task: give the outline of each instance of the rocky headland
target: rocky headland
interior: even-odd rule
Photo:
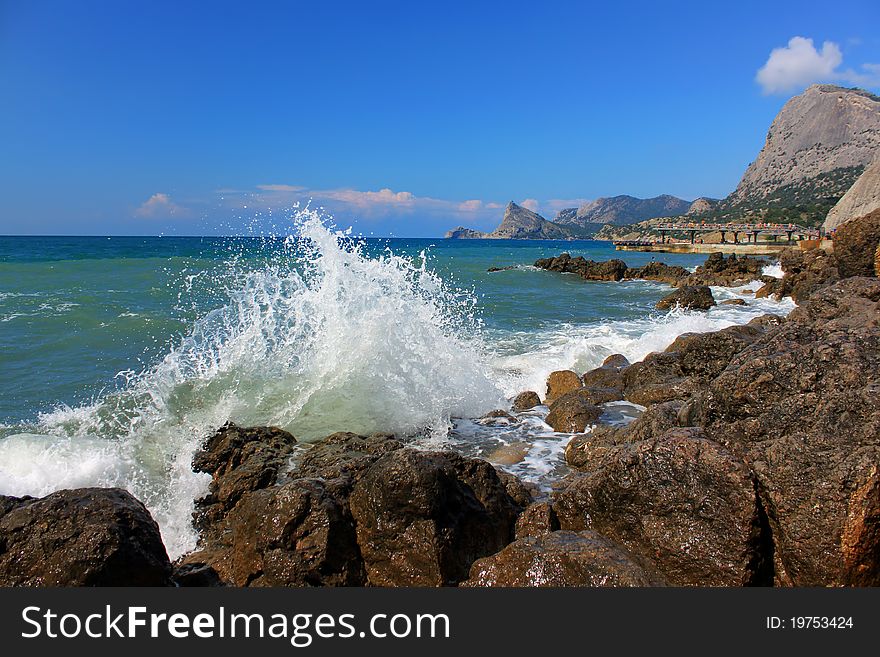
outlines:
[[[880,584],[880,286],[874,259],[880,240],[877,212],[843,225],[834,253],[794,251],[782,261],[784,278],[768,281],[766,293],[795,295],[799,305],[787,318],[768,316],[711,333],[681,335],[667,348],[633,364],[616,354],[591,372],[554,371],[543,391],[525,391],[486,420],[516,421],[511,414],[546,404],[551,428],[574,434],[564,453],[570,471],[547,496],[485,461],[446,451],[417,450],[395,436],[337,433],[309,447],[280,428],[224,426],[206,440],[192,461],[194,470],[211,475],[209,494],[197,501],[194,522],[200,536],[197,549],[171,564],[149,511],[126,491],[115,489],[66,489],[39,499],[0,497],[0,586],[178,585],[275,586],[860,586]],[[652,262],[637,275],[675,284],[679,290],[752,278],[760,263],[713,256],[693,274]],[[619,263],[594,263],[570,257],[549,259],[548,270],[581,274],[589,280],[618,280],[637,276]],[[602,423],[602,406],[617,400],[644,407],[640,417],[622,427]]]

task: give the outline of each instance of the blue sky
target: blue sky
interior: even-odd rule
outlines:
[[[614,194],[722,197],[732,191],[783,103],[811,82],[828,81],[880,91],[880,2],[614,2],[563,2],[177,2],[0,0],[0,234],[205,234],[238,232],[256,216],[281,218],[291,202],[310,198],[365,235],[436,236],[457,223],[491,229],[508,200],[528,203],[550,219],[559,207]]]

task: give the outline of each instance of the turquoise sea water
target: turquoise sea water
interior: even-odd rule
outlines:
[[[143,499],[159,521],[170,552],[178,555],[194,545],[189,519],[193,499],[204,492],[206,481],[188,467],[193,452],[207,434],[225,421],[282,425],[307,442],[337,430],[391,431],[427,445],[441,444],[488,458],[540,483],[561,469],[560,451],[569,437],[553,433],[542,421],[546,408],[523,414],[516,424],[482,424],[475,419],[526,388],[543,392],[543,380],[554,369],[588,370],[616,351],[634,360],[666,346],[682,332],[715,330],[769,312],[788,313],[791,302],[753,301],[746,307],[721,306],[706,313],[653,311],[653,304],[670,289],[651,282],[590,283],[530,267],[536,259],[566,252],[597,260],[619,257],[633,267],[649,262],[654,254],[615,251],[608,242],[380,239],[353,242],[326,229],[316,217],[306,217],[301,239],[146,237],[0,237],[0,493],[42,495],[54,489],[82,485],[122,485]],[[704,256],[663,254],[661,261],[694,268]],[[607,420],[624,422],[630,409],[610,407]],[[716,297],[737,296],[737,290],[716,289]],[[490,273],[486,269],[513,265],[514,269]]]

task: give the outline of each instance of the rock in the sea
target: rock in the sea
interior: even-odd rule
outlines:
[[[643,568],[623,547],[592,531],[557,531],[537,537],[526,537],[513,542],[495,555],[476,561],[471,568],[470,578],[462,585],[469,587],[551,587],[568,586],[601,587],[650,586],[664,585],[660,576]]]
[[[589,389],[577,389],[565,394],[557,399],[550,405],[549,412],[545,420],[555,431],[565,433],[575,433],[582,432],[589,426],[595,423],[602,414],[602,410],[591,400],[595,398]]]
[[[171,566],[156,523],[142,503],[123,489],[84,488],[58,491],[40,499],[28,498],[0,497],[0,586],[165,586],[170,584]]]
[[[512,406],[515,411],[525,411],[542,404],[539,395],[533,391],[526,391],[519,394],[514,398]]]
[[[710,288],[705,285],[700,285],[696,286],[685,286],[678,289],[664,297],[656,303],[656,309],[665,310],[678,307],[689,309],[702,310],[707,310],[716,305],[715,301]]]
[[[549,376],[547,382],[547,392],[545,398],[545,404],[550,405],[558,398],[572,391],[582,387],[582,383],[580,378],[576,372],[569,370],[553,371]]]
[[[834,234],[834,254],[841,277],[864,276],[875,276],[874,255],[880,244],[880,208],[864,216],[849,221],[841,225]]]
[[[699,285],[734,286],[748,283],[761,277],[763,268],[768,262],[763,259],[731,254],[726,257],[721,252],[716,252],[709,255],[706,261],[691,274],[679,282],[679,285],[692,286]]]
[[[721,305],[729,305],[744,306],[748,305],[747,302],[742,299],[736,298],[731,298],[733,299],[728,299],[721,302]]]
[[[350,498],[351,511],[356,523],[357,538],[367,571],[369,584],[376,586],[434,586],[453,585],[467,578],[470,567],[475,560],[496,553],[513,539],[515,521],[520,510],[496,472],[488,463],[446,452],[424,452],[406,449],[393,452],[381,458],[366,471],[356,483]]]
[[[567,253],[562,253],[559,257],[540,259],[535,262],[535,267],[561,273],[574,273],[586,280],[597,281],[619,281],[623,279],[628,269],[627,265],[621,260],[617,259],[601,262],[587,260],[580,256],[573,258]]]
[[[671,584],[689,586],[737,586],[766,582],[768,569],[763,560],[762,543],[766,539],[750,471],[742,461],[718,444],[703,437],[699,429],[674,429],[658,438],[620,445],[592,463],[589,472],[572,476],[555,496],[554,507],[562,528],[575,531],[591,529],[620,544],[642,559],[653,563]]]
[[[624,387],[623,378],[621,373],[623,369],[629,366],[629,362],[622,354],[613,354],[605,359],[602,365],[584,374],[582,378],[582,383],[585,387],[604,388],[618,390],[622,391]]]
[[[675,286],[688,277],[691,273],[685,268],[678,266],[672,266],[659,262],[652,262],[641,267],[626,269],[625,276],[626,279],[635,279],[648,280],[660,282]]]
[[[760,500],[772,530],[775,579],[777,584],[803,586],[879,585],[880,577],[880,423],[880,280],[873,278],[850,278],[814,292],[807,302],[794,310],[785,322],[736,356],[694,402],[708,436],[742,457],[755,472]]]

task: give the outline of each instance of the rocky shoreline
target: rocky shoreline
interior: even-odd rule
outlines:
[[[572,472],[546,497],[485,461],[450,452],[415,450],[393,436],[337,433],[308,448],[281,428],[223,426],[193,458],[193,469],[212,475],[208,495],[197,501],[194,521],[201,537],[197,549],[171,564],[156,525],[144,505],[123,489],[66,489],[39,499],[0,496],[0,586],[102,586],[106,585],[247,586],[859,586],[880,584],[880,284],[873,259],[880,239],[880,214],[874,213],[847,230],[832,254],[793,252],[782,259],[784,278],[767,280],[759,294],[793,294],[800,305],[785,319],[770,315],[716,332],[680,335],[667,349],[632,364],[617,354],[591,372],[554,371],[545,391],[525,391],[512,401],[512,411],[548,404],[547,424],[574,435],[564,454]],[[618,262],[594,263],[565,255],[535,265],[593,280],[659,279],[683,289],[709,285],[734,285],[760,276],[761,261],[713,256],[694,273],[655,263],[633,270]],[[645,407],[641,417],[623,428],[600,424],[601,405],[618,399]]]

